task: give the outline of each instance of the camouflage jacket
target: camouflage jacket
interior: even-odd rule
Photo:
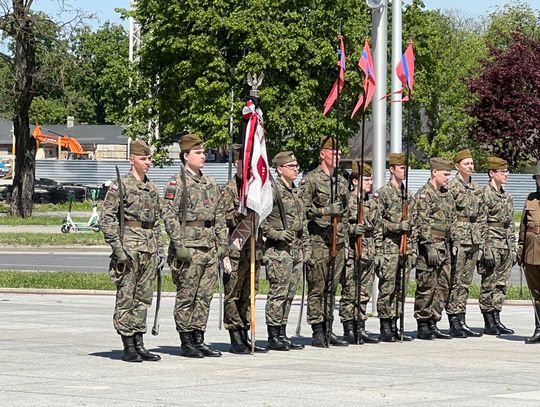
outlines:
[[[449,183],[448,189],[454,199],[456,208],[457,226],[455,229],[455,234],[452,238],[453,242],[457,244],[472,245],[483,245],[485,238],[482,234],[486,231],[483,226],[485,222],[485,212],[482,208],[483,195],[482,190],[478,184],[473,181],[467,184],[463,180],[458,174]]]
[[[373,259],[382,248],[382,221],[379,208],[374,199],[370,199],[367,193],[362,206],[362,217],[365,228],[365,233],[362,238],[362,258]],[[352,249],[349,253],[351,258],[355,256],[355,249],[356,237],[354,234],[354,226],[358,223],[357,198],[357,193],[353,192],[349,198],[349,216],[350,248]]]
[[[119,190],[117,180],[113,181],[107,193],[104,201],[99,224],[105,240],[113,248],[122,246],[126,251],[135,251],[155,253],[162,247],[160,219],[160,207],[159,192],[155,184],[146,178],[143,182],[138,180],[130,173],[121,179],[122,185],[123,197],[119,197]],[[124,213],[124,220],[129,221],[145,222],[149,227],[145,228],[141,227],[126,226],[122,243],[119,232],[119,207],[120,199],[123,199]]]
[[[165,187],[162,212],[166,231],[171,238],[170,253],[173,247],[185,247],[212,248],[227,241],[225,222],[217,211],[220,192],[216,181],[211,177],[201,174],[196,175],[186,168],[185,173],[186,186],[184,190],[181,172],[171,178]],[[182,193],[187,194],[185,237],[182,230]]]
[[[415,227],[413,234],[413,240],[417,242],[419,246],[424,246],[428,248],[446,249],[446,243],[450,243],[452,237],[455,233],[456,221],[456,210],[454,200],[451,193],[445,188],[437,189],[429,181],[417,191],[412,207],[411,214]]]
[[[516,251],[516,237],[514,231],[514,222],[513,217],[514,211],[513,204],[513,200],[511,196],[505,192],[503,188],[497,191],[490,183],[483,188],[483,206],[486,213],[485,234],[486,238],[485,245],[486,247],[510,249],[512,251]]]
[[[332,239],[332,221],[330,215],[322,215],[321,208],[331,206],[331,189],[334,185],[334,177],[324,173],[320,165],[317,168],[307,174],[303,180],[303,184],[301,188],[306,209],[306,214],[308,222],[308,228],[312,242],[326,243],[330,243]],[[343,244],[347,242],[349,238],[349,215],[348,202],[349,194],[347,182],[343,176],[338,175],[338,195],[333,202],[341,202],[343,209],[342,215],[338,216],[337,238],[336,243]]]
[[[283,181],[282,177],[278,177],[272,187],[273,197],[273,208],[270,214],[261,224],[261,229],[266,237],[270,231],[281,231],[285,230],[277,197],[280,196],[283,204],[283,209],[287,224],[287,229],[294,233],[295,237],[291,244],[292,247],[303,249],[305,253],[311,254],[311,247],[307,225],[304,202],[302,196],[302,191],[294,185],[289,186]],[[273,243],[267,238],[267,244]]]

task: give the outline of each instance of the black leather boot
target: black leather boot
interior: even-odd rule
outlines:
[[[325,333],[327,337],[329,340],[329,344],[333,346],[347,346],[350,344],[346,341],[341,339],[333,332],[332,327],[331,325],[327,325],[328,323],[329,322],[325,322],[325,326],[327,330]]]
[[[358,343],[363,345],[363,341],[359,338],[357,336],[356,324],[355,324],[353,320],[343,321],[343,339],[349,343],[350,344],[357,344],[357,338],[358,338]]]
[[[283,351],[287,351],[291,348],[280,338],[280,326],[275,326],[267,325],[268,335],[268,347],[270,350]]]
[[[380,331],[379,340],[382,342],[396,342],[396,339],[393,334],[391,328],[391,319],[385,318],[381,318],[380,321]]]
[[[403,340],[404,342],[408,341],[412,341],[413,339],[412,337],[407,335],[403,333],[403,338],[401,338],[401,332],[398,330],[397,325],[397,321],[398,319],[399,318],[395,317],[390,320],[390,328],[392,333],[397,341],[399,341]]]
[[[431,340],[435,339],[435,337],[428,324],[428,321],[420,321],[420,320],[416,323],[418,324],[417,335],[417,339],[427,340]]]
[[[501,333],[500,332],[496,325],[494,321],[493,314],[492,312],[484,312],[483,315],[485,325],[484,330],[484,334],[491,335],[498,335]]]
[[[143,339],[143,334],[139,332],[134,334],[134,343],[136,351],[141,357],[144,361],[157,361],[161,359],[161,357],[157,354],[152,353],[147,350],[144,346]]]
[[[249,349],[250,353],[251,351],[252,344],[248,333],[249,329],[247,328],[242,328],[240,331],[241,336],[243,344]],[[260,347],[255,344],[254,348],[254,352],[257,353],[267,353],[269,349],[266,347]]]
[[[535,313],[534,311],[535,325],[535,330],[532,336],[528,338],[525,339],[525,343],[528,344],[540,343],[540,303],[535,302],[534,307]]]
[[[311,325],[313,333],[312,338],[312,346],[324,348],[327,347],[325,335],[322,322],[317,324],[313,324]]]
[[[451,336],[440,331],[436,325],[437,321],[430,319],[428,323],[429,328],[433,334],[434,337],[438,339],[449,339],[453,338]]]
[[[449,315],[451,314],[448,315],[450,329],[449,330],[449,335],[454,338],[467,338],[467,335],[462,328],[459,320],[459,316],[456,314]]]
[[[203,358],[204,356],[203,352],[195,347],[194,340],[193,342],[192,332],[179,332],[181,343],[182,356],[193,358]]]
[[[284,324],[280,326],[280,338],[283,342],[287,344],[291,350],[299,350],[304,349],[304,345],[303,344],[295,343],[287,336],[286,331],[286,325]]]
[[[480,332],[475,331],[470,328],[467,324],[465,318],[465,313],[461,313],[457,315],[462,329],[468,337],[480,337],[484,335]]]
[[[514,330],[511,329],[505,326],[500,320],[500,311],[494,311],[493,314],[493,319],[496,326],[502,335],[503,334],[515,334]]]
[[[231,345],[229,349],[229,352],[235,354],[250,354],[250,350],[244,345],[240,331],[240,329],[230,329],[229,332],[230,337]]]
[[[121,336],[124,348],[122,355],[122,360],[128,362],[142,362],[143,360],[135,348],[134,340],[133,336],[125,336],[123,335]]]
[[[365,321],[363,320],[359,320],[357,329],[354,331],[356,332],[358,336],[360,341],[364,343],[380,343],[378,335],[371,334],[365,330]]]
[[[204,356],[211,357],[219,357],[222,355],[220,351],[210,347],[204,343],[204,331],[200,330],[194,329],[192,335],[195,347],[202,352]]]

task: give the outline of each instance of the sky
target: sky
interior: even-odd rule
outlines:
[[[92,27],[96,28],[102,25],[105,21],[109,20],[115,23],[123,24],[127,30],[128,25],[127,21],[122,21],[118,13],[115,12],[115,8],[129,8],[130,0],[34,0],[33,9],[43,11],[57,18],[61,21],[65,21],[69,19],[70,13],[66,12],[59,15],[60,9],[60,4],[65,3],[67,7],[79,9],[95,15],[98,19],[88,22]],[[458,10],[472,17],[484,15],[490,12],[495,11],[497,6],[502,6],[507,3],[516,1],[514,0],[424,0],[427,9]],[[540,10],[540,0],[519,0],[519,2],[527,4],[536,10]],[[403,0],[405,4],[411,0]]]

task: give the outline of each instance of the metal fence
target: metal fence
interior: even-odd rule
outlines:
[[[115,166],[118,166],[122,174],[127,173],[130,167],[127,160],[101,160],[97,161],[91,160],[36,160],[36,178],[47,178],[63,184],[75,184],[97,186],[116,178]],[[506,191],[513,196],[515,210],[521,210],[528,194],[536,188],[530,174],[510,174],[508,183],[505,187]],[[157,184],[161,192],[167,182],[179,169],[179,161],[175,161],[172,166],[151,168],[148,174],[149,178]],[[224,185],[228,178],[228,163],[207,163],[204,168],[204,173],[215,178],[219,185]],[[430,170],[411,170],[409,177],[409,188],[413,194],[429,179]],[[488,181],[487,173],[474,175],[474,180],[482,186],[486,185]],[[390,176],[387,170],[386,179]],[[272,168],[271,172],[275,175]]]

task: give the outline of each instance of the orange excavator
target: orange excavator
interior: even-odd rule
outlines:
[[[76,138],[59,134],[47,129],[47,132],[53,134],[44,134],[42,131],[41,126],[37,125],[33,132],[33,136],[36,140],[37,146],[36,148],[39,148],[41,143],[52,144],[68,150],[67,159],[89,159],[89,152],[84,150],[79,142]]]

